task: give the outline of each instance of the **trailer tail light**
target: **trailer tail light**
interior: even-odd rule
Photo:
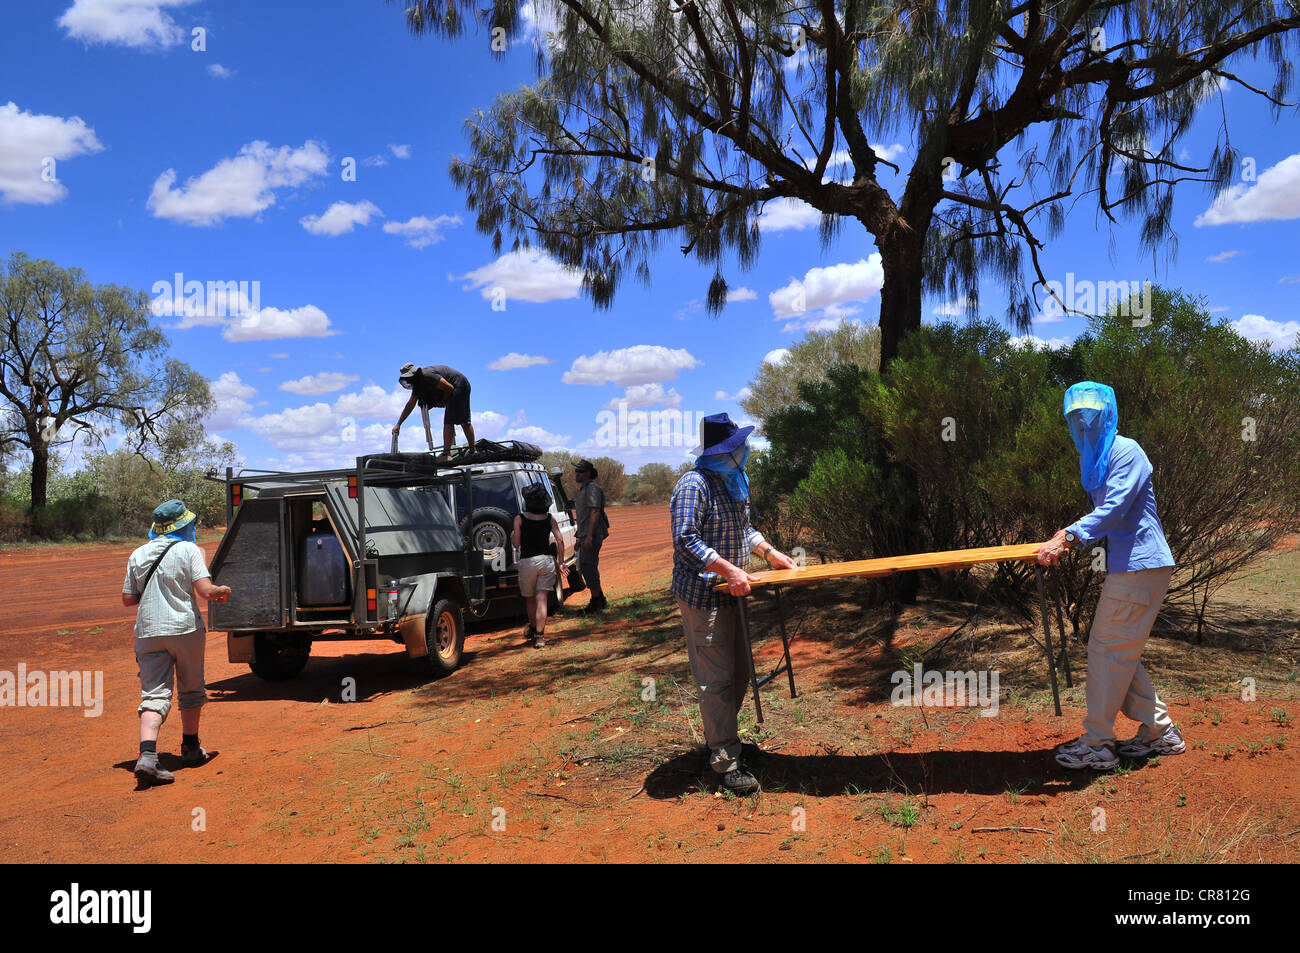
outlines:
[[[351,475],[347,478],[348,484],[348,496],[352,499],[356,499],[358,495],[357,486],[357,478],[355,475]]]
[[[377,612],[377,590],[374,588],[367,588],[367,610],[370,612]]]
[[[232,506],[237,507],[241,504],[242,494],[242,485],[238,484],[233,484],[231,490]]]

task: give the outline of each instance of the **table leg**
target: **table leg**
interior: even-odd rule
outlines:
[[[748,601],[747,597],[736,597],[742,632],[749,661],[751,686],[756,713],[756,721],[760,726],[763,722],[763,718],[758,682],[753,653],[747,605]]]
[[[1060,655],[1067,688],[1073,688],[1071,671],[1068,654],[1068,643],[1064,628],[1063,616],[1064,592],[1059,571],[1053,575],[1055,586],[1055,603],[1060,641]]]
[[[1041,609],[1047,659],[1055,712],[1058,717],[1062,714],[1059,697],[1059,690],[1056,676],[1055,659],[1051,639],[1050,621],[1047,606],[1044,581],[1044,574],[1042,565],[1035,563],[1036,580]]]
[[[793,674],[783,597],[783,587],[775,586],[780,629],[784,650],[784,658],[789,684],[790,695],[792,699],[797,697]]]

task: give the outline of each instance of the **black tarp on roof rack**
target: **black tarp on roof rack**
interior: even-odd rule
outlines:
[[[467,465],[501,462],[530,462],[538,460],[542,454],[541,448],[533,444],[515,440],[499,442],[488,440],[478,440],[473,452],[469,452],[468,445],[454,446],[449,455],[431,452],[371,454],[367,459],[380,464],[387,462],[451,468]]]

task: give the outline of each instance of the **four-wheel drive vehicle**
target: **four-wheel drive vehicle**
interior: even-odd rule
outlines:
[[[369,459],[394,465],[437,466],[444,475],[469,470],[471,477],[469,486],[451,479],[440,487],[462,533],[470,537],[473,547],[482,552],[486,602],[470,610],[475,619],[519,616],[525,611],[519,591],[515,554],[511,541],[515,517],[523,511],[523,492],[530,484],[542,483],[551,498],[550,512],[556,521],[565,545],[565,564],[568,568],[567,581],[559,575],[549,600],[553,612],[572,594],[586,587],[576,563],[576,518],[573,505],[563,487],[560,468],[549,471],[537,461],[542,451],[534,445],[518,441],[499,443],[480,439],[473,454],[463,446],[454,448],[448,457],[423,452],[379,454]]]
[[[480,614],[486,608],[484,559],[451,511],[448,496],[463,492],[467,505],[473,500],[473,468],[444,469],[422,462],[360,456],[354,469],[293,473],[226,470],[227,529],[210,566],[214,581],[233,589],[228,603],[209,603],[209,628],[227,633],[229,660],[248,663],[256,674],[271,681],[293,678],[305,667],[313,641],[390,639],[405,644],[408,655],[433,675],[450,673],[460,664],[465,636],[465,613]]]

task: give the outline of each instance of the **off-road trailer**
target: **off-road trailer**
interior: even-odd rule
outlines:
[[[427,459],[396,460],[390,455],[358,456],[355,468],[301,472],[243,470],[210,477],[225,484],[228,528],[210,564],[214,580],[233,589],[228,603],[209,603],[209,627],[227,633],[229,661],[249,663],[254,673],[271,681],[299,675],[308,660],[312,641],[393,639],[431,675],[448,674],[460,664],[465,636],[465,615],[485,604],[483,556],[452,515],[443,488],[460,482],[468,496],[475,470],[464,466],[450,472]]]

